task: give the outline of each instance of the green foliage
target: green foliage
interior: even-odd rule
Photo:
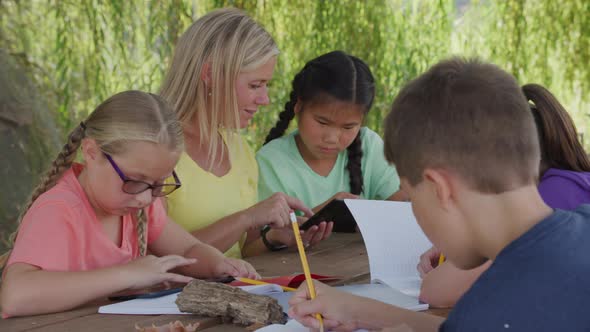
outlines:
[[[271,104],[255,117],[245,134],[256,148],[261,143],[288,98],[292,77],[310,59],[330,50],[340,49],[360,57],[368,63],[377,79],[377,95],[375,105],[367,119],[367,125],[380,132],[382,119],[400,86],[442,58],[454,54],[479,56],[496,63],[510,71],[523,83],[538,82],[550,88],[571,112],[581,132],[589,130],[587,115],[589,102],[590,74],[590,2],[586,0],[573,0],[558,2],[551,0],[462,1],[444,0],[374,0],[370,1],[252,0],[91,0],[69,1],[60,0],[32,1],[5,0],[0,2],[2,17],[0,24],[0,46],[19,56],[32,72],[35,79],[54,108],[59,110],[60,121],[66,129],[89,112],[101,101],[116,92],[132,88],[155,92],[159,87],[177,38],[193,20],[213,8],[232,6],[243,9],[263,24],[275,38],[281,50],[281,54],[271,89]]]

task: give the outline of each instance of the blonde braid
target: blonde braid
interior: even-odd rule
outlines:
[[[29,199],[22,210],[17,220],[18,225],[16,230],[9,236],[9,247],[13,248],[20,225],[23,218],[26,213],[38,197],[53,187],[62,176],[71,166],[76,157],[77,151],[85,134],[85,124],[82,122],[69,134],[67,143],[63,147],[56,158],[52,163],[50,170],[45,173],[40,183],[33,191]],[[3,267],[8,259],[11,249],[10,249],[0,257],[0,267]]]
[[[147,223],[147,214],[144,209],[138,210],[137,217],[136,229],[138,240],[138,247],[140,256],[145,256],[147,251],[147,241],[146,237]]]

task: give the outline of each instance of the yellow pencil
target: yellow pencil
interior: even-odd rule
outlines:
[[[312,280],[308,263],[306,256],[305,249],[301,237],[299,227],[295,213],[291,212],[290,214],[291,222],[298,249],[300,256],[305,277],[309,291],[311,299],[315,299],[316,295],[314,285]],[[320,324],[320,331],[323,332],[324,330],[324,325],[322,316],[319,313],[315,315]]]
[[[255,285],[262,285],[273,284],[264,281],[251,279],[247,278],[239,277],[237,277],[233,279],[235,279],[244,283]],[[278,285],[279,286],[285,291],[289,291],[288,292],[292,291],[296,291],[296,289],[294,288]]]
[[[439,257],[438,266],[440,266],[445,260],[445,256],[441,253]]]

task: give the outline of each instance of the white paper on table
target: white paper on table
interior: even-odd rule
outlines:
[[[284,325],[278,324],[274,324],[261,328],[255,331],[264,332],[307,332],[310,330],[305,327],[295,320],[291,319]],[[357,330],[354,332],[367,332],[367,330],[362,329],[361,330]]]

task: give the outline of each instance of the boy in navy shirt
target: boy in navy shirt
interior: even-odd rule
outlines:
[[[583,205],[575,211],[553,210],[545,204],[536,187],[539,172],[540,152],[536,128],[528,103],[515,79],[494,65],[455,58],[441,62],[403,88],[394,101],[391,111],[385,121],[385,156],[397,168],[404,191],[410,196],[415,217],[425,233],[436,247],[440,248],[450,262],[462,269],[472,269],[491,259],[493,263],[456,305],[447,320],[427,314],[414,312],[341,292],[317,283],[317,299],[311,301],[305,285],[293,296],[289,314],[307,326],[318,328],[319,324],[313,314],[322,313],[327,328],[347,330],[359,328],[375,329],[403,324],[417,331],[574,331],[590,329],[587,300],[590,295],[590,260],[586,257],[590,249],[590,205]]]

